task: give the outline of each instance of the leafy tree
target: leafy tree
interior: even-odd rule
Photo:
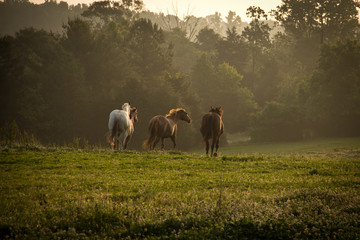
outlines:
[[[56,1],[46,1],[41,4],[35,4],[25,0],[6,0],[0,2],[0,34],[7,34],[14,35],[18,31],[22,29],[31,27],[60,33],[62,30],[62,24],[70,18],[79,17],[80,15],[87,7],[86,5],[70,6],[65,2],[61,0],[58,4]]]
[[[78,133],[75,119],[81,115],[81,106],[86,99],[86,94],[84,90],[82,70],[78,63],[61,46],[57,37],[42,30],[38,31],[33,29],[25,29],[16,34],[16,38],[3,38],[2,43],[7,45],[11,48],[2,53],[2,57],[7,64],[2,64],[4,77],[2,84],[7,91],[5,95],[6,99],[3,103],[6,110],[7,119],[2,117],[1,121],[7,121],[9,118],[16,119],[24,128],[29,129],[46,140],[62,141]]]
[[[318,65],[308,85],[308,119],[315,124],[315,128],[322,134],[336,136],[349,136],[358,135],[360,132],[359,121],[360,123],[360,112],[359,108],[360,100],[360,44],[358,40],[349,40],[343,43],[341,41],[334,44],[323,45]]]
[[[140,19],[132,24],[129,29],[130,33],[129,38],[129,47],[133,52],[131,60],[137,69],[136,72],[140,73],[144,78],[148,78],[152,76],[156,77],[163,76],[164,72],[171,66],[171,48],[166,44],[163,32],[156,24],[153,25],[150,20]],[[153,81],[159,80],[161,78],[152,78]],[[155,84],[155,82],[147,82],[150,84]]]
[[[344,38],[354,36],[354,31],[359,24],[358,19],[358,13],[357,8],[360,8],[360,3],[355,0],[323,0],[319,1],[311,0],[302,1],[292,0],[287,0],[277,7],[277,11],[274,12],[274,15],[279,22],[286,28],[284,29],[298,38],[312,38],[314,35],[319,37],[319,43],[326,39],[332,41],[338,38]]]
[[[294,56],[306,66],[311,71],[316,64],[316,61],[319,56],[320,52],[319,44],[326,42],[333,42],[339,39],[344,39],[354,37],[359,26],[359,19],[358,14],[359,2],[355,0],[320,0],[322,1],[312,0],[301,1],[293,0],[287,0],[282,2],[273,13],[278,22],[283,26],[287,34],[293,37],[293,41],[295,42],[294,51]]]
[[[260,20],[263,18],[267,21],[267,14],[261,8],[253,6],[247,9],[247,16],[253,18],[249,26],[245,27],[244,31],[242,32],[242,36],[246,39],[250,46],[252,58],[252,72],[255,73],[255,66],[257,59],[261,54],[263,49],[270,46],[270,31],[271,29],[268,24]]]
[[[196,37],[197,41],[198,45],[199,43],[199,48],[204,51],[213,51],[216,49],[216,45],[221,39],[220,35],[214,31],[214,30],[207,27],[202,29],[201,29]]]
[[[104,1],[96,1],[91,4],[87,10],[82,13],[82,16],[94,19],[95,22],[99,18],[105,25],[111,21],[120,22],[125,18],[129,18],[133,15],[133,11],[138,11],[142,8],[143,2],[140,0],[128,0],[114,1],[106,0]]]
[[[267,103],[264,108],[252,116],[251,121],[251,125],[252,127],[251,132],[252,140],[257,141],[276,141],[297,140],[302,139],[302,134],[303,124],[302,115],[300,109],[295,106],[277,102],[273,101]]]
[[[174,48],[172,48],[173,54],[172,61],[175,68],[179,69],[182,73],[190,73],[191,69],[199,55],[199,51],[194,43],[189,40],[186,36],[186,32],[178,28],[176,28],[168,32],[164,32],[166,42]]]
[[[221,13],[217,12],[216,12],[212,15],[210,15],[206,17],[206,19],[210,28],[214,29],[214,31],[221,34],[222,35],[224,28],[223,22],[221,18]]]
[[[242,24],[242,20],[241,20],[240,16],[236,15],[236,12],[232,11],[229,11],[227,17],[226,15],[227,27],[228,29],[232,29],[234,26],[237,31],[240,31],[240,28]]]
[[[216,47],[218,52],[217,59],[217,63],[221,64],[222,63],[227,63],[236,68],[239,73],[244,73],[248,65],[248,59],[249,55],[247,46],[242,37],[237,33],[234,27],[232,29],[228,29],[226,38],[219,41]]]
[[[243,130],[247,127],[250,114],[256,109],[256,105],[253,100],[253,96],[251,92],[245,88],[241,87],[242,76],[237,72],[235,68],[226,63],[221,64],[215,67],[208,57],[204,53],[195,65],[192,72],[191,77],[196,93],[198,94],[201,100],[201,108],[206,112],[210,106],[214,106],[221,105],[225,112],[224,117],[224,121],[229,131],[234,132]]]

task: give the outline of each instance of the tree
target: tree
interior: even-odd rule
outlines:
[[[242,21],[240,17],[235,14],[237,13],[233,11],[229,11],[227,17],[226,15],[227,28],[230,29],[235,28],[238,33],[241,29]]]
[[[213,30],[213,29],[206,27],[202,29],[201,29],[196,37],[197,41],[198,45],[199,43],[199,48],[204,51],[213,51],[216,49],[216,45],[221,39],[220,35]]]
[[[360,105],[360,42],[357,40],[349,40],[344,43],[340,42],[324,45],[321,50],[321,54],[318,65],[307,86],[308,89],[307,94],[308,120],[315,124],[314,128],[323,135],[338,136],[352,136],[360,134],[359,121],[360,123],[360,110],[358,106]]]
[[[354,36],[355,30],[359,25],[358,10],[360,3],[356,0],[309,0],[303,1],[291,0],[287,0],[277,7],[277,11],[273,11],[275,18],[286,28],[284,29],[298,38],[307,38],[318,37],[318,43],[322,43],[326,39],[329,41],[333,41],[337,39],[345,38]]]
[[[309,70],[309,72],[313,70],[320,53],[320,49],[319,45],[325,42],[333,42],[341,39],[345,39],[354,37],[359,26],[358,8],[360,3],[356,0],[320,0],[322,1],[312,0],[301,1],[293,0],[284,0],[273,14],[278,22],[284,27],[286,33],[293,38],[294,43],[294,57],[305,65]]]
[[[171,50],[171,46],[166,44],[163,32],[156,24],[153,25],[150,20],[143,19],[139,19],[132,23],[129,30],[130,31],[129,38],[129,47],[133,52],[132,56],[131,54],[133,64],[137,69],[136,71],[141,74],[145,78],[150,78],[147,84],[157,84],[153,81],[160,80],[159,76],[163,76],[164,72],[171,66],[171,58],[172,54]]]
[[[248,89],[241,87],[242,76],[237,72],[235,68],[226,63],[215,66],[213,64],[208,57],[204,53],[195,65],[191,74],[192,83],[197,94],[200,98],[201,102],[201,107],[204,112],[208,110],[210,106],[214,106],[221,105],[225,111],[224,116],[224,121],[227,129],[232,132],[243,131],[248,126],[249,117],[256,108],[252,93]]]
[[[222,35],[224,29],[223,28],[222,20],[221,18],[221,14],[222,13],[216,12],[212,15],[210,15],[206,17],[206,19],[210,28],[214,29],[214,31],[221,34]]]
[[[262,54],[263,49],[270,46],[270,31],[271,29],[268,24],[260,20],[263,18],[267,21],[267,15],[260,7],[256,7],[252,6],[247,9],[247,16],[253,18],[249,26],[245,27],[244,31],[242,32],[242,36],[246,39],[250,46],[252,58],[252,72],[255,73],[255,67],[258,56]]]
[[[70,18],[77,17],[88,7],[84,4],[76,7],[70,6],[65,2],[61,1],[58,3],[55,1],[46,1],[41,4],[35,4],[29,1],[21,0],[6,0],[0,2],[0,34],[10,34],[14,36],[15,33],[22,29],[32,27],[38,29],[43,29],[49,31],[58,32],[62,32],[62,24]]]
[[[104,25],[111,21],[120,22],[125,19],[129,18],[133,15],[133,11],[138,11],[142,8],[143,2],[140,0],[128,0],[114,1],[107,0],[103,1],[97,1],[92,3],[87,10],[82,13],[82,16],[92,18],[96,21],[96,19],[101,19]]]
[[[298,140],[302,139],[303,122],[301,112],[297,106],[289,105],[285,103],[281,103],[274,101],[266,103],[265,107],[263,108],[251,117],[251,132],[252,140],[257,141],[279,141]]]
[[[199,54],[199,50],[197,49],[195,44],[189,40],[186,36],[186,32],[177,27],[172,30],[164,33],[165,37],[167,43],[172,46],[173,54],[172,58],[174,67],[184,73],[189,73],[193,65],[194,65]]]
[[[228,29],[226,38],[219,41],[216,47],[218,52],[217,59],[217,63],[219,64],[223,63],[227,63],[232,66],[235,67],[238,72],[243,74],[246,70],[248,63],[248,59],[249,55],[247,46],[242,37],[237,33],[234,27],[232,29]]]
[[[73,134],[79,133],[75,120],[81,116],[81,106],[87,98],[83,79],[82,70],[78,62],[67,52],[62,47],[57,37],[43,30],[36,30],[31,29],[25,29],[17,33],[15,38],[4,38],[1,44],[5,44],[11,48],[2,53],[4,61],[1,65],[2,70],[4,66],[2,84],[6,92],[3,107],[8,112],[2,112],[1,116],[7,116],[1,119],[2,123],[11,119],[16,119],[23,128],[29,129],[36,134],[43,140],[51,140],[60,142],[66,139],[72,138]]]

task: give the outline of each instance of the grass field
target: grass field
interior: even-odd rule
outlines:
[[[248,145],[229,146],[221,149],[221,157],[209,158],[202,155],[177,152],[162,152],[142,153],[129,151],[120,153],[106,150],[90,150],[34,148],[30,151],[25,148],[9,148],[3,147],[0,153],[0,238],[37,239],[170,239],[178,238],[183,239],[360,239],[360,148],[354,140],[337,144],[320,141],[316,149],[295,142],[285,148],[287,144],[269,145],[269,153],[264,146]],[[239,149],[243,154],[237,155]]]
[[[254,154],[258,153],[263,154],[274,154],[305,153],[318,152],[339,151],[349,149],[354,149],[360,148],[360,138],[330,138],[326,139],[320,139],[303,141],[267,143],[260,143],[242,142],[226,146],[221,146],[219,152],[223,154],[229,155]],[[198,149],[193,152],[200,153],[204,152],[204,150],[198,150]]]

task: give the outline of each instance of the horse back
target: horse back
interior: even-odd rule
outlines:
[[[154,133],[155,134],[160,137],[168,137],[172,136],[176,128],[177,127],[172,127],[168,119],[165,117],[161,115],[157,115],[152,118],[149,123],[149,131]]]
[[[120,131],[124,131],[130,128],[130,129],[133,128],[133,125],[126,111],[122,110],[114,110],[110,113],[108,126],[110,131],[116,129]]]
[[[214,113],[208,113],[203,116],[200,130],[203,136],[204,140],[206,140],[214,137],[218,137],[222,134],[224,129],[224,125],[221,118],[218,114]]]

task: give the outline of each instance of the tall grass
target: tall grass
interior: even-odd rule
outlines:
[[[22,131],[14,120],[13,122],[5,124],[0,129],[0,146],[14,147],[35,148],[40,147],[42,146],[38,140],[33,134],[23,130]]]
[[[65,142],[61,145],[57,143],[53,143],[43,144],[35,137],[35,135],[25,130],[22,130],[14,120],[13,122],[5,124],[0,128],[0,149],[17,149],[38,150],[57,149],[68,150],[72,149],[79,150],[79,149],[84,150],[104,149],[105,147],[103,143],[93,144],[89,144],[89,142],[86,138],[74,137],[72,141],[68,142]]]

